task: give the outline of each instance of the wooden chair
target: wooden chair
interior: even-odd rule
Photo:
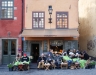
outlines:
[[[63,69],[63,67],[66,67],[67,70],[68,66],[68,63],[66,62],[62,62],[61,65],[61,69]]]
[[[25,64],[24,63],[23,68],[25,71],[28,70],[29,70],[29,64]]]
[[[80,68],[80,65],[77,61],[75,64],[75,68],[78,69]]]

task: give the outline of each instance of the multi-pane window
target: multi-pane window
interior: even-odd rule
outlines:
[[[13,14],[14,16],[13,12],[14,2],[14,0],[2,0],[1,3],[1,18],[5,18],[3,19],[10,18],[8,19],[13,18]]]
[[[33,12],[32,14],[33,16],[32,21],[33,19],[32,23],[33,21],[32,27],[35,28],[42,28],[40,29],[44,28],[44,20],[45,22],[44,15],[45,15],[44,12]]]
[[[56,15],[56,27],[59,28],[68,28],[68,12],[57,12]]]

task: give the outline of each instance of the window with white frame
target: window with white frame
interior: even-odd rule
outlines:
[[[44,24],[45,18],[44,20],[45,15],[44,17],[45,13],[43,12],[33,12],[32,14],[32,18],[33,22],[32,20],[32,26],[33,28],[37,28],[38,30],[38,28],[43,29],[44,28]]]
[[[1,0],[1,18],[4,19],[12,19],[14,16],[13,12],[14,14],[14,0]]]

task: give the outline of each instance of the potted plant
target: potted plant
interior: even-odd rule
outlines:
[[[11,63],[6,66],[9,68],[9,71],[13,71],[13,64]]]

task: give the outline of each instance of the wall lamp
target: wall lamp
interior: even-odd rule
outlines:
[[[50,25],[52,22],[52,17],[51,19],[52,11],[53,11],[52,6],[49,6],[48,10],[49,12],[50,17],[49,20]]]

